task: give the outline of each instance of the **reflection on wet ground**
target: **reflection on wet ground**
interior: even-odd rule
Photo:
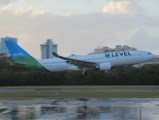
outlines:
[[[0,120],[159,120],[159,99],[155,98],[155,99],[151,98],[153,99],[47,99],[25,100],[0,100]]]

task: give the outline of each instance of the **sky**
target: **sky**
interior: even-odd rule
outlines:
[[[96,47],[101,46],[107,46],[113,49],[117,45],[126,45],[137,48],[137,49],[149,51],[155,54],[159,55],[159,6],[159,0],[0,0],[0,37],[4,37],[9,36],[18,38],[18,44],[24,48],[28,53],[37,58],[41,58],[40,45],[45,43],[47,39],[52,39],[55,44],[58,44],[58,54],[65,56],[72,54],[82,55],[93,52]]]

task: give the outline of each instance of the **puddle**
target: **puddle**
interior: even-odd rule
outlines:
[[[155,98],[156,99],[122,99],[118,98],[120,99],[47,99],[25,100],[0,100],[0,120],[158,120],[159,118],[159,99]]]

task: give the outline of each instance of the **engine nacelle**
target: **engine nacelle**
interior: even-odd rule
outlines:
[[[134,68],[140,68],[142,66],[140,64],[136,64],[131,66]]]
[[[106,70],[104,71],[109,70],[111,69],[111,64],[109,63],[100,63],[97,68],[97,69],[102,70]]]

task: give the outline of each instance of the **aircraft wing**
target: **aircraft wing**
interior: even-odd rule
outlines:
[[[77,66],[79,69],[85,67],[93,67],[94,68],[95,67],[97,63],[93,62],[87,61],[76,59],[71,58],[67,57],[65,57],[61,56],[54,52],[52,52],[52,53],[55,57],[60,58],[64,60],[66,60],[67,63],[70,64]]]

